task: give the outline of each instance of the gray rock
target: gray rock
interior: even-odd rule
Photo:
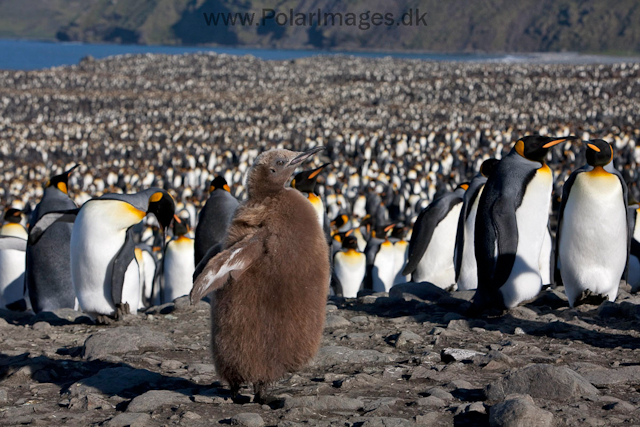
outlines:
[[[321,347],[313,362],[315,366],[324,367],[338,365],[361,363],[385,363],[394,361],[397,356],[390,354],[385,354],[375,350],[355,350],[347,347],[339,346]]]
[[[511,395],[504,401],[493,406],[490,410],[490,425],[493,427],[551,427],[553,424],[553,415],[549,412],[535,406],[533,399],[527,395]]]
[[[352,324],[348,320],[341,316],[337,315],[327,315],[325,320],[325,324],[324,327],[327,328],[331,329],[350,326]]]
[[[463,414],[467,414],[473,412],[475,412],[486,415],[486,408],[483,402],[473,402],[469,403],[464,403],[456,407],[454,411],[455,415]]]
[[[167,386],[168,383],[177,383],[181,381],[179,378],[173,379],[165,377],[157,373],[142,369],[135,369],[128,367],[119,367],[115,368],[107,368],[100,371],[95,375],[81,380],[69,386],[69,391],[72,396],[80,396],[92,393],[97,394],[115,395],[127,390],[144,385],[148,388],[157,387],[161,385]]]
[[[264,427],[264,422],[261,416],[255,413],[240,413],[230,418],[231,424],[232,425],[248,427]]]
[[[289,409],[302,407],[310,409],[314,411],[355,411],[364,407],[364,403],[361,399],[357,399],[340,396],[305,396],[301,397],[287,397],[284,401],[284,409]]]
[[[467,361],[471,360],[477,356],[483,356],[486,354],[471,350],[450,348],[446,348],[441,351],[441,360],[446,363],[458,361]]]
[[[527,394],[535,398],[543,398],[552,400],[565,401],[576,397],[599,394],[598,390],[579,374],[568,368],[542,364],[536,364],[512,372],[505,377],[489,385],[485,390],[487,399],[501,402],[508,394]]]
[[[368,316],[355,316],[350,319],[351,323],[359,325],[365,325],[369,323],[371,321]]]
[[[118,415],[106,423],[107,427],[145,427],[149,425],[151,421],[151,417],[147,414],[137,413],[123,413]]]
[[[429,396],[422,398],[418,399],[417,403],[419,406],[423,406],[435,408],[438,408],[447,406],[447,403],[442,399],[435,396]]]
[[[398,336],[396,340],[395,347],[400,347],[405,345],[408,343],[419,343],[423,342],[422,337],[415,333],[407,330],[403,330]]]
[[[468,332],[470,331],[470,327],[468,321],[463,319],[455,319],[449,321],[447,327],[447,331],[464,332]]]
[[[417,283],[413,282],[409,282],[407,283],[399,284],[392,287],[389,292],[389,296],[392,298],[402,298],[404,294],[410,294],[422,300],[436,301],[443,297],[448,295],[448,292],[428,282]]]
[[[428,389],[427,388],[426,393],[430,395],[428,396],[433,396],[443,400],[446,402],[450,402],[454,400],[455,400],[454,396],[450,393],[443,389],[439,387],[433,387]]]
[[[371,417],[365,421],[360,425],[363,427],[410,427],[414,425],[414,423],[408,420],[400,418],[382,417]]]
[[[188,372],[194,374],[202,375],[203,374],[215,374],[215,366],[212,364],[202,364],[194,363],[196,364],[192,364],[188,365]]]
[[[93,334],[85,341],[83,349],[83,357],[88,360],[93,360],[102,358],[105,356],[116,354],[130,354],[134,352],[146,349],[165,349],[174,347],[173,342],[163,334],[158,332],[152,331],[146,327],[128,327],[124,326],[106,330]]]
[[[0,388],[0,402],[8,402],[8,390],[5,388]]]
[[[38,321],[40,322],[36,322],[32,327],[33,330],[38,331],[44,331],[50,329],[51,329],[51,325],[49,323],[42,321]]]
[[[170,360],[163,360],[160,366],[162,369],[169,370],[174,370],[179,369],[183,366],[182,362],[176,360],[172,360],[168,359]]]
[[[192,306],[190,302],[190,298],[187,294],[187,296],[180,297],[174,300],[173,302],[175,311],[179,312],[180,311],[191,311],[196,306]]]
[[[188,403],[190,400],[188,396],[178,392],[166,390],[151,390],[134,398],[129,404],[126,410],[128,412],[151,412],[164,405],[174,405]]]
[[[640,382],[640,366],[626,366],[612,369],[599,367],[599,366],[593,364],[593,368],[586,366],[577,368],[576,371],[592,384],[597,387],[607,386],[617,384],[625,384],[629,383],[636,384]]]
[[[371,412],[383,407],[388,408],[396,403],[398,400],[397,398],[389,397],[382,397],[384,398],[377,399],[373,401],[366,404],[363,408],[363,412],[366,413]]]

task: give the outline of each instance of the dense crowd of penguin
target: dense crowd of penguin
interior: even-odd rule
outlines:
[[[237,298],[238,289],[223,284],[249,280],[242,273],[260,257],[279,237],[298,250],[271,262],[270,273],[256,277],[268,283],[273,272],[288,278],[297,267],[327,293],[354,299],[361,292],[385,292],[404,281],[427,282],[447,290],[476,290],[472,312],[510,308],[536,297],[543,287],[563,285],[571,307],[586,301],[615,300],[621,278],[640,289],[637,162],[640,158],[634,106],[640,95],[640,64],[562,66],[441,63],[337,57],[278,62],[209,54],[180,56],[146,55],[82,61],[78,66],[31,72],[0,72],[0,84],[13,89],[0,95],[0,199],[5,208],[0,238],[0,305],[15,310],[49,311],[65,307],[82,310],[100,324],[191,293],[195,301],[217,288],[212,316],[230,332],[235,328],[223,298]],[[234,389],[246,380],[262,386],[311,356],[319,341],[317,327],[297,359],[268,373],[245,372],[223,357],[215,360]],[[304,253],[315,245],[316,229],[327,251],[313,249],[315,262],[323,268],[311,275]],[[214,327],[214,347],[230,348],[229,336]],[[265,196],[283,199],[266,213],[255,207]],[[294,162],[294,153],[311,151],[308,163]],[[251,224],[258,219],[273,228],[273,237],[263,235],[270,228]],[[291,203],[307,205],[292,218]],[[309,315],[320,307],[312,297]],[[289,235],[287,225],[302,231]]]

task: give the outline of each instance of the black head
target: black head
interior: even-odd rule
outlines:
[[[54,187],[66,194],[68,194],[68,181],[69,177],[74,170],[81,165],[77,164],[70,169],[63,173],[50,178],[46,185],[47,188]]]
[[[321,166],[315,169],[301,172],[295,175],[295,176],[291,183],[291,187],[292,187],[302,192],[309,193],[315,193],[315,190],[317,178],[324,168],[330,164],[326,163]]]
[[[339,214],[334,220],[330,222],[330,225],[335,227],[335,228],[339,229],[348,223],[349,219],[348,215],[344,214]]]
[[[324,150],[324,147],[317,147],[303,152],[298,152],[282,149],[276,149],[270,150],[259,155],[256,159],[248,174],[247,185],[247,189],[250,197],[264,197],[282,191],[285,184],[297,167],[310,157],[320,151]]]
[[[210,184],[209,191],[210,193],[217,190],[221,190],[225,191],[230,192],[230,188],[227,182],[224,177],[220,176],[218,176],[212,180]]]
[[[147,212],[155,215],[162,229],[166,229],[174,218],[175,210],[175,203],[171,195],[164,190],[157,189],[159,190],[155,192],[150,196],[148,206]]]
[[[14,208],[10,208],[5,212],[4,219],[5,222],[14,223],[20,223],[22,219],[22,211]]]
[[[494,158],[492,158],[485,160],[482,164],[480,169],[480,173],[485,177],[489,177],[493,172],[496,168],[499,162],[499,160]]]
[[[550,137],[538,135],[530,135],[522,138],[516,142],[514,149],[517,153],[526,159],[543,163],[550,148],[562,142],[569,140],[575,140],[580,139],[574,136],[558,137]]]
[[[356,237],[352,235],[348,235],[343,239],[342,244],[342,248],[345,249],[353,249],[357,250],[358,248],[358,242]]]
[[[189,231],[188,222],[183,219],[179,217],[175,216],[173,219],[173,232],[174,236],[182,236],[188,233]]]
[[[586,142],[587,146],[586,155],[586,159],[588,164],[595,167],[600,166],[602,167],[610,163],[613,159],[613,150],[611,145],[607,142],[601,139],[594,139]]]

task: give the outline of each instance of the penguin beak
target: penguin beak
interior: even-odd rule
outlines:
[[[553,140],[543,145],[543,148],[549,148],[558,144],[562,142],[566,141],[567,138],[561,138],[563,139],[559,139]]]
[[[596,146],[594,144],[588,143],[587,146],[591,149],[598,153],[602,151]]]
[[[326,163],[324,164],[315,170],[309,175],[309,179],[312,179],[322,172],[322,170],[330,163]]]
[[[289,166],[292,166],[297,165],[301,163],[305,160],[319,152],[324,150],[326,148],[323,146],[319,146],[306,151],[299,154],[295,157],[289,162]]]
[[[73,171],[81,165],[82,164],[76,164],[67,171],[65,172],[68,178],[70,176]]]

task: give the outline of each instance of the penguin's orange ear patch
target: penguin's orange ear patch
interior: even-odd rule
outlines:
[[[230,188],[229,185],[225,184],[223,187],[223,189],[227,191],[228,192],[230,192]]]
[[[599,153],[600,152],[602,151],[599,148],[593,144],[590,143],[586,145],[588,146],[588,147],[595,151]]]
[[[67,185],[63,182],[58,182],[56,186],[58,189],[66,194],[68,192]]]
[[[465,190],[465,191],[468,190],[469,186],[468,184],[462,184],[459,186]]]
[[[164,194],[160,192],[156,192],[150,197],[149,201],[152,202],[157,202],[162,199],[163,195]]]
[[[517,153],[523,157],[524,157],[524,143],[522,140],[518,140],[515,145],[515,149]]]

